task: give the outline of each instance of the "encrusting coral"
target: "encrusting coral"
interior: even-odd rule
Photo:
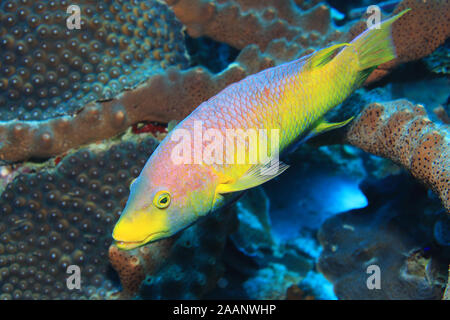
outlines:
[[[390,159],[406,168],[414,177],[429,187],[438,194],[445,208],[450,212],[450,136],[448,126],[434,123],[429,119],[423,106],[412,104],[406,100],[399,100],[383,103],[376,103],[366,106],[360,114],[349,127],[346,137],[347,142],[369,153]]]

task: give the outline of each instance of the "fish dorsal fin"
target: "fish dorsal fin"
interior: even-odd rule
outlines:
[[[263,164],[257,164],[252,166],[243,176],[236,180],[225,183],[219,184],[215,192],[220,194],[241,191],[255,187],[260,185],[276,177],[285,171],[288,167],[290,166],[282,162],[277,159],[273,159],[270,161],[266,162]]]
[[[350,44],[348,43],[340,43],[342,44],[337,44],[313,53],[309,59],[308,63],[308,67],[311,69],[320,67],[325,65],[332,60],[335,51],[345,46],[350,46]]]

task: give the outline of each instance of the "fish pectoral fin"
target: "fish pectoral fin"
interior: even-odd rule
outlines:
[[[278,160],[274,159],[270,161],[263,164],[258,164],[251,167],[243,176],[236,180],[225,183],[219,184],[216,190],[216,193],[221,194],[241,191],[249,189],[260,185],[278,176],[286,170],[290,166]]]
[[[311,69],[323,66],[325,65],[332,60],[333,56],[333,55],[336,51],[337,50],[345,46],[349,46],[352,44],[346,43],[340,43],[342,44],[337,44],[321,50],[313,53],[309,59],[309,68]]]

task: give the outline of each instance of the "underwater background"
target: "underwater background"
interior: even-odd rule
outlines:
[[[449,297],[450,231],[450,145],[449,66],[450,2],[441,0],[366,1],[266,0],[167,0],[55,1],[0,1],[0,299],[444,299]],[[329,119],[341,121],[355,115],[355,120],[348,126],[312,139],[288,156],[289,171],[264,185],[248,191],[238,201],[205,218],[172,237],[128,251],[119,250],[112,241],[111,231],[127,201],[131,181],[139,174],[149,156],[168,132],[168,124],[183,119],[200,104],[232,83],[267,68],[291,61],[331,44],[350,41],[366,28],[367,6],[378,5],[383,19],[410,7],[412,11],[392,30],[398,58],[375,69],[361,89],[327,115]],[[369,289],[367,283],[371,264],[381,269],[381,289]],[[80,289],[69,289],[67,268],[74,265],[81,269]],[[66,22],[71,4],[80,7],[80,28],[69,29]]]

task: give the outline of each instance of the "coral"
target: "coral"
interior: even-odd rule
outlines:
[[[129,251],[125,251],[118,249],[115,245],[111,245],[109,249],[109,259],[113,267],[119,275],[122,286],[121,297],[133,297],[138,291],[147,274],[155,274],[161,266],[164,261],[169,256],[175,240],[172,238],[159,241],[140,248]],[[113,294],[112,297],[116,296],[118,294]]]
[[[430,55],[424,59],[424,61],[430,71],[439,74],[450,75],[450,46],[447,41],[446,45],[442,46],[435,51]]]
[[[110,247],[109,255],[111,263],[119,275],[123,288],[117,297],[124,298],[137,297],[147,299],[189,299],[200,298],[215,287],[223,270],[221,259],[227,235],[234,230],[233,219],[235,215],[234,208],[230,207],[212,214],[182,232],[177,236],[151,243],[139,248],[127,251],[119,250],[114,244]]]
[[[33,158],[45,158],[62,153],[72,148],[119,134],[133,124],[144,121],[152,121],[167,123],[171,120],[180,120],[185,117],[202,102],[217,93],[228,85],[241,79],[250,74],[274,65],[274,60],[261,54],[257,48],[249,47],[241,53],[237,61],[220,74],[213,74],[201,67],[181,71],[175,68],[168,68],[165,73],[160,73],[151,77],[148,81],[132,91],[125,91],[117,97],[108,101],[98,102],[92,102],[85,106],[75,117],[67,116],[60,117],[43,122],[11,121],[0,124],[0,160],[17,161]]]
[[[237,218],[239,221],[239,225],[238,229],[234,234],[230,236],[235,245],[244,253],[249,256],[262,256],[264,252],[271,251],[274,245],[274,240],[272,235],[271,224],[269,214],[269,200],[262,188],[256,188],[246,194],[246,196],[236,203]]]
[[[240,49],[250,44],[257,44],[263,52],[272,45],[281,41],[288,43],[285,47],[297,53],[290,56],[290,60],[310,52],[312,48],[322,47],[332,42],[350,41],[367,28],[366,22],[367,16],[351,27],[348,33],[344,33],[344,28],[340,29],[332,26],[330,19],[330,8],[323,4],[318,4],[312,8],[305,10],[289,0],[283,1],[268,0],[262,1],[252,1],[236,0],[232,1],[176,0],[167,1],[178,18],[185,24],[190,35],[194,37],[207,36]],[[393,61],[382,65],[367,79],[366,84],[376,81],[387,74],[396,66],[405,62],[419,59],[428,55],[446,41],[450,34],[450,6],[447,0],[435,0],[431,1],[415,0],[404,0],[395,8],[393,15],[407,8],[413,9],[393,26],[393,37],[397,52],[398,58]]]
[[[442,122],[446,124],[450,124],[450,117],[447,112],[443,106],[437,106],[433,111],[433,112]]]
[[[73,114],[90,101],[113,97],[125,88],[134,86],[149,76],[171,65],[187,66],[187,59],[181,26],[167,7],[155,0],[139,1],[132,0],[102,1],[78,1],[77,5],[81,8],[81,20],[80,29],[71,30],[66,26],[67,8],[72,4],[68,1],[2,1],[0,8],[0,43],[2,50],[1,65],[2,75],[0,79],[0,120],[43,120],[62,115]]]
[[[368,207],[343,213],[328,219],[319,230],[318,237],[323,249],[317,267],[334,285],[334,291],[339,299],[441,299],[447,279],[448,262],[450,255],[449,248],[435,243],[433,236],[433,226],[439,215],[426,213],[426,209],[436,206],[427,199],[427,192],[422,186],[406,175],[400,175],[373,182],[367,181],[361,186],[369,201]],[[377,265],[380,269],[381,288],[370,290],[366,284],[371,274],[367,272],[369,265]]]
[[[445,300],[450,300],[450,264],[449,267],[449,273],[447,285],[445,290],[444,295],[442,299]]]
[[[369,104],[350,126],[346,138],[347,142],[369,153],[390,159],[406,168],[417,179],[429,187],[438,194],[445,208],[450,212],[450,159],[449,155],[450,149],[450,139],[448,126],[436,124],[428,119],[425,109],[419,105],[414,105],[406,100],[399,100],[390,102]]]
[[[302,289],[297,286],[299,285],[290,285],[292,286],[288,287],[286,294],[286,300],[315,300],[315,297],[312,295],[310,295],[302,290]]]
[[[46,299],[105,298],[109,290],[113,289],[113,282],[108,278],[109,266],[107,253],[111,240],[112,228],[127,199],[129,183],[137,176],[158,142],[150,136],[144,134],[139,136],[133,135],[118,142],[114,141],[102,145],[83,148],[66,156],[55,168],[47,164],[33,173],[20,173],[5,189],[0,198],[0,267],[1,299]],[[81,290],[69,291],[66,286],[67,268],[72,263],[81,267]]]
[[[270,263],[267,267],[259,270],[255,276],[246,281],[243,285],[248,295],[254,299],[273,300],[282,300],[286,299],[288,288],[299,281],[304,277],[299,274],[288,269],[285,265],[278,263]]]
[[[237,228],[229,237],[223,259],[226,267],[225,272],[221,279],[220,285],[206,298],[225,297],[243,299],[284,299],[287,287],[300,281],[307,273],[313,269],[314,259],[296,243],[282,241],[274,236],[269,216],[269,199],[261,187],[248,190],[237,202],[234,208],[238,222]],[[266,288],[269,282],[272,288]]]

